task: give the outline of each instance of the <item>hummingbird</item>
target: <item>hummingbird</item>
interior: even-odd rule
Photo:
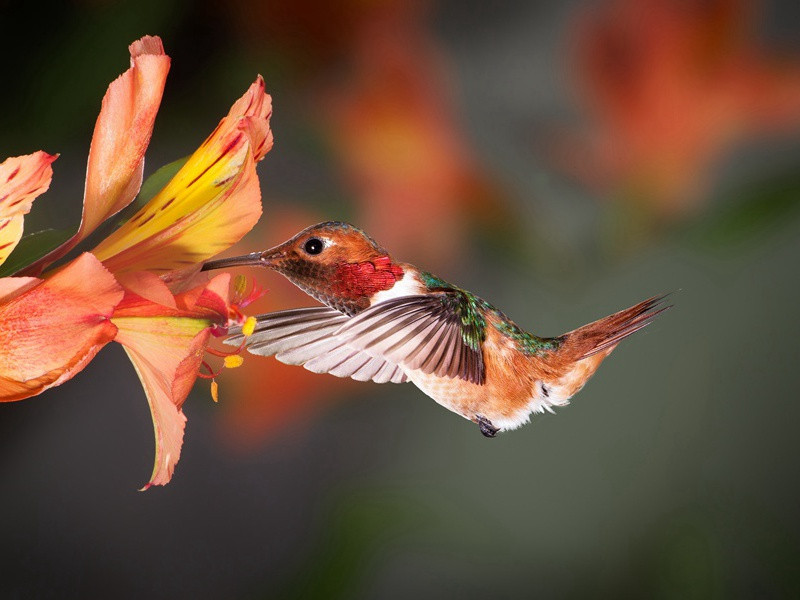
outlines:
[[[264,266],[281,274],[324,306],[284,310],[258,315],[254,332],[247,337],[235,329],[225,343],[236,345],[244,343],[251,354],[271,356],[286,364],[301,365],[313,372],[381,383],[411,382],[439,404],[476,424],[484,436],[495,437],[498,432],[513,430],[528,422],[532,413],[543,413],[568,404],[620,341],[651,323],[657,315],[671,307],[664,304],[666,295],[655,296],[626,309],[556,337],[540,337],[524,330],[487,301],[411,264],[397,261],[366,233],[349,223],[330,221],[308,227],[284,243],[265,251],[205,262],[202,270],[248,265]]]

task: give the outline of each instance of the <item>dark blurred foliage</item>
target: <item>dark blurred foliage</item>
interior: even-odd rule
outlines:
[[[222,376],[219,406],[200,382],[185,408],[189,419],[182,459],[170,486],[136,494],[150,464],[151,430],[139,382],[120,352],[108,348],[76,379],[37,398],[2,407],[0,596],[7,597],[130,597],[261,598],[556,597],[773,598],[800,596],[797,459],[796,275],[800,257],[799,8],[796,2],[629,0],[511,2],[383,1],[84,2],[0,3],[0,55],[4,74],[0,106],[0,158],[41,149],[59,153],[52,190],[35,203],[26,230],[77,222],[90,134],[106,85],[126,67],[128,43],[145,34],[160,34],[173,61],[145,172],[190,153],[259,72],[274,100],[275,147],[259,168],[265,205],[262,223],[232,253],[273,246],[314,221],[344,218],[362,226],[395,254],[481,294],[535,333],[557,334],[659,292],[675,290],[673,311],[621,346],[568,408],[490,442],[473,425],[441,409],[411,386],[356,384],[255,357]],[[270,310],[314,303],[277,276],[258,273],[268,292],[255,310]]]

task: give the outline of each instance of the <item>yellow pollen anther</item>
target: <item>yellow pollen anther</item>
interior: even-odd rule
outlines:
[[[253,334],[255,327],[257,323],[256,318],[250,315],[246,320],[242,327],[242,332],[244,336],[249,336]]]
[[[211,394],[212,398],[215,403],[219,401],[218,388],[219,387],[216,381],[212,379],[211,384]]]
[[[225,368],[233,369],[239,367],[243,364],[244,360],[240,355],[232,355],[224,357],[224,364]]]

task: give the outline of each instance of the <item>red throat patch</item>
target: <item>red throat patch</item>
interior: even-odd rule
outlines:
[[[392,263],[389,256],[382,256],[370,261],[344,264],[337,268],[334,283],[331,287],[331,292],[342,297],[356,299],[371,296],[378,292],[392,288],[404,275],[403,269],[398,265]]]

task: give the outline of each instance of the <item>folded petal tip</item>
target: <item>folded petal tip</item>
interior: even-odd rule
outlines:
[[[159,36],[154,36],[146,35],[129,45],[129,49],[132,59],[142,55],[150,54],[153,55],[164,55],[165,52],[162,40]]]

